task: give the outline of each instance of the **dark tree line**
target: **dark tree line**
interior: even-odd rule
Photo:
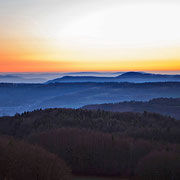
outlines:
[[[77,109],[79,110],[71,109],[48,109],[44,110],[39,110],[31,112],[26,112],[22,114],[18,114],[13,117],[0,117],[0,133],[5,134],[11,135],[17,137],[24,137],[31,134],[53,129],[65,127],[80,128],[84,128],[103,132],[116,133],[127,136],[135,138],[140,138],[148,140],[161,141],[175,143],[180,143],[180,121],[174,119],[170,117],[159,115],[160,114],[146,112],[142,113],[129,113],[131,112],[123,113],[107,112],[98,110],[96,111],[85,110]]]

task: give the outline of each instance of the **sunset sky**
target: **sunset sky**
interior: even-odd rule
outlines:
[[[0,72],[52,72],[81,71],[180,71],[180,1],[176,0],[96,0],[0,0]]]

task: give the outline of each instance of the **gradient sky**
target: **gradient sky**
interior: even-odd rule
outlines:
[[[180,70],[180,2],[177,0],[100,0],[0,0],[0,72],[19,72],[68,71],[162,71],[176,71]]]

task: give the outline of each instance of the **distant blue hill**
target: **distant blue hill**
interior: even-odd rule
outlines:
[[[14,75],[0,75],[0,83],[34,83],[45,82],[46,80],[42,78],[24,78],[20,76]]]
[[[127,72],[115,77],[106,77],[88,76],[66,76],[48,81],[47,83],[60,83],[81,82],[133,82],[137,83],[152,82],[169,82],[171,81],[176,82],[180,82],[180,75],[171,75],[153,74],[149,73],[133,72]]]

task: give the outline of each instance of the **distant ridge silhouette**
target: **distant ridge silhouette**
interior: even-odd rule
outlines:
[[[176,82],[180,82],[180,75],[172,75],[160,74],[156,74],[137,72],[133,72],[127,72],[122,74],[115,77],[106,77],[88,76],[66,76],[59,78],[51,80],[45,83],[55,83],[62,82],[66,83],[73,82],[132,82],[136,83],[153,82],[169,82],[171,81]]]

